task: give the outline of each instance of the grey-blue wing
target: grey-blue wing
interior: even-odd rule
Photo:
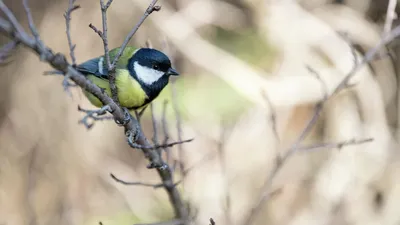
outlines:
[[[84,74],[92,74],[96,76],[101,78],[106,79],[108,78],[108,68],[105,66],[104,59],[103,57],[99,57],[87,61],[77,66],[77,70]]]

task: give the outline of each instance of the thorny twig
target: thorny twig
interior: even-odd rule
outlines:
[[[34,52],[39,55],[41,60],[48,62],[53,68],[59,71],[63,74],[69,74],[71,80],[83,89],[98,98],[102,103],[110,108],[109,112],[111,113],[116,121],[125,121],[126,117],[126,112],[109,96],[100,88],[87,79],[84,75],[77,71],[72,65],[68,63],[64,55],[60,53],[55,53],[48,47],[36,36],[37,32],[32,17],[28,15],[29,22],[31,31],[34,37],[30,36],[19,23],[12,12],[7,7],[2,0],[0,0],[0,11],[4,13],[6,19],[0,18],[0,33],[11,39],[20,43]],[[130,116],[130,120],[122,124],[126,132],[135,138],[132,141],[143,147],[142,149],[145,155],[157,171],[161,179],[175,212],[175,217],[182,223],[186,223],[189,217],[187,208],[183,201],[179,192],[173,184],[171,171],[168,167],[164,167],[165,164],[160,154],[153,150],[145,148],[151,146],[144,135],[137,120]],[[161,9],[151,4],[152,11],[147,11],[140,22],[135,28],[136,31],[147,16],[153,11]],[[27,14],[31,14],[28,5],[24,3],[24,7]],[[137,31],[131,32],[132,36]]]

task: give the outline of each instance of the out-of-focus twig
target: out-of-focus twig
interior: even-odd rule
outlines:
[[[210,223],[209,225],[216,225],[215,220],[214,222],[213,218],[211,218],[209,219]]]
[[[379,50],[387,44],[396,38],[400,35],[400,26],[397,26],[392,30],[388,33],[384,35],[377,45],[371,49],[367,51],[365,55],[359,63],[357,63],[344,79],[338,84],[334,90],[332,95],[336,94],[337,93],[343,89],[347,87],[349,81],[358,71],[362,66],[364,66],[375,59],[375,56],[379,54]]]
[[[12,51],[18,46],[18,42],[14,40],[11,41],[5,45],[0,49],[0,64],[4,64],[6,59],[10,56]]]
[[[80,8],[80,6],[79,5],[75,5],[76,0],[69,0],[69,5],[67,10],[64,14],[65,21],[66,25],[66,33],[69,47],[70,51],[70,58],[71,56],[72,66],[76,67],[75,66],[77,65],[76,61],[75,52],[76,45],[72,43],[71,30],[70,26],[71,20],[71,16],[72,12]]]
[[[287,160],[295,153],[300,150],[299,147],[300,145],[311,131],[318,119],[322,111],[324,104],[332,95],[336,94],[348,86],[348,82],[356,73],[361,67],[366,65],[368,62],[372,61],[379,52],[382,47],[400,35],[400,26],[398,26],[383,37],[381,41],[373,48],[368,51],[360,62],[355,58],[355,64],[351,71],[345,77],[336,87],[331,96],[325,93],[324,98],[321,102],[317,103],[314,110],[314,114],[292,146],[286,152],[283,156],[278,156],[275,165],[269,174],[262,188],[262,192],[257,200],[246,217],[245,216],[244,224],[248,225],[252,224],[256,216],[261,209],[264,202],[270,198],[269,189],[274,179]],[[318,72],[311,70],[312,74],[317,76],[319,78]],[[361,144],[365,142],[360,142],[362,143],[348,141],[348,143],[353,144]],[[353,52],[354,50],[352,46],[349,46]],[[340,143],[335,145],[340,147]],[[324,84],[321,79],[318,80],[321,82]],[[357,57],[355,54],[354,57]]]
[[[166,118],[167,108],[168,102],[166,99],[163,103],[162,120],[161,118],[162,126],[162,127],[164,138],[163,144],[167,144],[169,140],[170,137],[169,136],[168,126]],[[171,157],[170,150],[169,148],[165,148],[166,155],[166,159],[167,163],[171,163]]]
[[[384,34],[385,34],[389,33],[392,27],[393,22],[396,18],[396,9],[397,1],[399,0],[389,0],[388,6],[387,9],[386,17],[384,27]]]
[[[297,147],[297,151],[310,151],[324,149],[331,149],[333,148],[340,149],[347,146],[352,145],[358,145],[373,141],[373,138],[369,138],[365,139],[361,139],[357,140],[358,139],[353,139],[341,142],[335,143],[320,143],[307,146],[301,146]]]

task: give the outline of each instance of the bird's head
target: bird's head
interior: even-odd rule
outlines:
[[[170,59],[163,53],[155,49],[147,48],[139,48],[134,54],[131,59],[129,63],[129,69],[134,71],[134,75],[137,80],[141,83],[147,86],[153,85],[154,84],[161,80],[168,82],[168,79],[170,75],[176,76],[180,74],[173,68],[172,68]]]

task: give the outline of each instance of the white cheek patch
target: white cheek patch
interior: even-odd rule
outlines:
[[[98,70],[100,74],[103,74],[104,70],[103,72],[103,67],[104,57],[101,57],[98,62]]]
[[[134,69],[138,78],[139,79],[144,83],[148,85],[150,85],[159,80],[164,74],[164,72],[155,70],[154,69],[143,66],[141,66],[138,62],[134,62]]]

